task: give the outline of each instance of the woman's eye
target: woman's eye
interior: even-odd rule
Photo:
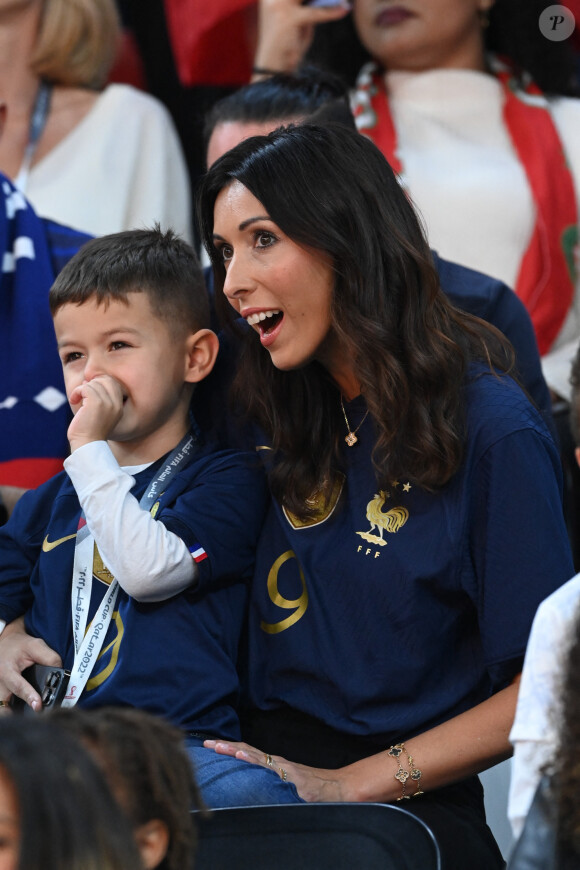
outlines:
[[[217,249],[219,257],[224,261],[228,261],[232,259],[233,255],[233,250],[231,246],[227,245],[222,245]]]
[[[129,346],[126,341],[116,341],[111,343],[111,349],[114,350],[119,350],[125,348]]]
[[[66,364],[72,363],[76,361],[81,358],[82,354],[79,352],[68,352],[63,358],[63,363]]]
[[[272,245],[276,240],[273,234],[266,231],[262,231],[257,234],[256,241],[258,247],[268,247]]]

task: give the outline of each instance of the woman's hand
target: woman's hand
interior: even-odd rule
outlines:
[[[348,801],[349,797],[345,793],[344,781],[340,770],[325,770],[291,762],[280,756],[272,756],[243,742],[229,742],[218,740],[206,740],[203,745],[221,754],[228,755],[250,763],[273,769],[283,779],[285,771],[287,780],[293,782],[301,798],[308,802],[335,802]]]
[[[478,773],[506,758],[511,754],[509,733],[514,717],[519,679],[518,674],[509,686],[472,708],[405,742],[407,759],[403,766],[408,768],[409,754],[414,760],[414,765],[422,771],[423,778],[413,784],[414,791],[420,786],[427,791],[447,785]],[[268,756],[262,751],[243,743],[209,740],[203,743],[208,748],[265,767],[271,766],[282,776],[283,771],[287,771],[287,778],[294,783],[300,796],[308,802],[335,802],[350,801],[394,802],[402,796],[402,786],[397,776],[398,762],[385,750],[336,770],[318,769],[290,762],[279,756],[272,756],[272,763],[268,765]],[[405,793],[413,794],[410,784]]]
[[[62,663],[58,654],[48,647],[42,639],[32,637],[26,633],[23,618],[19,618],[6,626],[0,637],[0,698],[6,704],[12,694],[23,700],[36,711],[40,711],[42,707],[41,698],[33,688],[22,676],[22,670],[34,664],[39,664],[55,667],[60,667]]]
[[[254,62],[256,68],[282,72],[294,72],[300,64],[312,42],[316,24],[338,20],[346,16],[352,7],[344,0],[336,6],[318,7],[302,4],[302,0],[259,0],[258,41]],[[261,77],[258,73],[255,78]]]

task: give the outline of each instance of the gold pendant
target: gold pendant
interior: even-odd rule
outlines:
[[[349,431],[344,440],[349,447],[352,447],[358,440],[354,432]]]

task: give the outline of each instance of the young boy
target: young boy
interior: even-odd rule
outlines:
[[[67,394],[74,416],[68,431],[71,454],[65,461],[65,471],[22,498],[9,522],[0,529],[0,617],[8,623],[24,614],[27,633],[44,640],[58,654],[70,674],[64,706],[127,705],[162,715],[189,733],[190,754],[195,758],[204,797],[210,805],[218,802],[200,768],[206,756],[215,779],[217,755],[201,747],[203,736],[238,737],[236,656],[246,605],[246,580],[252,573],[255,546],[266,504],[266,487],[260,470],[250,456],[204,444],[188,417],[193,388],[212,370],[218,351],[218,338],[210,329],[207,297],[200,268],[192,249],[170,232],[132,230],[88,242],[59,275],[49,294]],[[290,788],[274,773],[236,761],[244,779],[253,774],[247,803],[285,801],[270,793]],[[236,790],[236,803],[245,802],[243,789]],[[219,764],[219,777],[233,769]]]

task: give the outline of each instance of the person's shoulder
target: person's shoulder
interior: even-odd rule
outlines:
[[[503,298],[506,293],[517,299],[509,287],[502,282],[488,275],[458,263],[444,259],[433,250],[433,259],[438,272],[442,289],[453,305],[485,319],[489,319],[486,315],[490,307],[496,304],[498,299]]]
[[[442,289],[454,306],[491,323],[507,334],[506,328],[515,320],[515,325],[520,328],[522,319],[529,321],[529,316],[523,303],[508,285],[496,278],[463,265],[443,259],[433,251],[435,264],[438,271]]]
[[[64,503],[62,497],[72,496],[78,504],[78,500],[74,488],[66,472],[62,471],[35,488],[24,492],[15,507],[10,522],[14,528],[42,528],[61,508]]]
[[[129,118],[134,121],[139,118],[163,120],[165,123],[170,117],[168,111],[162,102],[152,95],[130,85],[113,83],[108,85],[101,93],[99,97],[99,102],[103,108],[107,107],[118,112],[130,112]]]
[[[68,491],[70,488],[74,493],[74,488],[67,473],[63,470],[47,480],[32,490],[27,491],[38,501],[47,500],[51,497],[55,497],[61,491]]]
[[[531,431],[553,443],[552,437],[541,415],[532,404],[518,384],[507,374],[492,371],[482,364],[472,366],[467,379],[466,389],[467,425],[472,435],[476,434],[494,441],[521,430]]]
[[[255,451],[227,448],[215,441],[209,440],[199,447],[193,460],[187,465],[182,473],[193,483],[204,478],[208,479],[213,476],[224,479],[232,486],[242,486],[248,482],[248,477],[262,478],[264,474],[263,467]]]

